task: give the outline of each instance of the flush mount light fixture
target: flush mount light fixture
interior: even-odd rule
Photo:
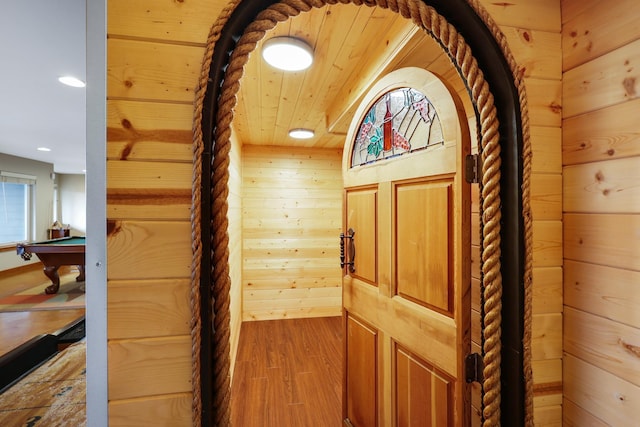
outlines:
[[[266,62],[275,67],[287,71],[299,71],[307,68],[313,63],[313,52],[310,46],[302,40],[291,37],[283,36],[269,39],[264,42],[262,49],[262,55]]]
[[[81,88],[86,86],[85,82],[75,77],[71,76],[62,76],[58,78],[59,81],[64,84],[73,87],[77,87]]]
[[[51,150],[50,148],[44,147],[38,147],[37,150],[39,151],[46,152],[50,152]]]
[[[291,129],[289,132],[289,136],[296,139],[309,139],[313,137],[314,135],[314,131],[310,129],[298,128],[296,129]]]

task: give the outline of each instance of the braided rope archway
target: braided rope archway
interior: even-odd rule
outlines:
[[[214,370],[214,385],[217,392],[214,398],[215,426],[230,425],[229,401],[230,397],[229,291],[230,287],[227,218],[228,174],[231,126],[240,79],[249,55],[268,30],[302,12],[329,4],[346,3],[387,8],[411,20],[440,42],[465,82],[477,112],[482,169],[481,188],[481,267],[483,307],[483,426],[496,426],[500,424],[500,384],[502,284],[500,257],[500,228],[501,212],[500,189],[500,169],[501,163],[497,116],[492,94],[471,50],[457,30],[431,7],[419,0],[283,0],[263,10],[247,28],[232,52],[219,97],[214,138],[212,174],[211,235],[214,330],[216,334]],[[241,0],[231,0],[210,30],[201,74],[196,91],[194,122],[194,159],[192,215],[192,282],[191,301],[193,317],[191,327],[193,366],[192,374],[193,390],[193,421],[195,426],[201,423],[200,362],[200,262],[202,255],[200,229],[203,138],[201,126],[204,100],[208,84],[209,70],[215,46],[227,21]],[[525,348],[526,425],[533,425],[532,405],[530,353],[531,293],[531,220],[529,200],[529,178],[531,167],[531,153],[528,129],[528,114],[524,82],[520,71],[508,48],[505,38],[483,7],[475,0],[466,0],[487,25],[503,52],[510,68],[519,94],[524,146],[523,195],[523,212],[525,220]]]

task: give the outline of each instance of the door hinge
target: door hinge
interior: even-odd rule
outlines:
[[[483,382],[483,359],[481,355],[477,353],[472,353],[467,355],[465,359],[465,377],[467,383],[478,382]]]
[[[354,427],[349,418],[345,418],[343,421],[343,423],[344,427]]]
[[[465,180],[469,183],[479,183],[480,179],[480,172],[481,168],[480,161],[480,156],[477,154],[470,154],[465,156]]]

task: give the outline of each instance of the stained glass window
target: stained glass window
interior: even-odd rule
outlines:
[[[441,125],[434,107],[424,94],[414,89],[404,87],[387,92],[378,99],[366,113],[356,134],[351,160],[351,167],[362,165],[427,148],[444,142]]]

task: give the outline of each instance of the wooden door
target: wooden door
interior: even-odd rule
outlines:
[[[373,87],[359,108],[349,130],[343,155],[344,197],[344,234],[353,236],[344,238],[343,308],[345,333],[345,367],[343,412],[346,424],[358,427],[389,426],[411,427],[430,426],[465,426],[470,424],[470,391],[464,377],[464,360],[470,351],[470,189],[461,172],[464,158],[470,151],[470,139],[462,106],[437,77],[423,69],[407,68],[389,74]]]

